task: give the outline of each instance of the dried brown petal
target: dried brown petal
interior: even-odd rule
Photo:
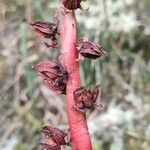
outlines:
[[[94,59],[101,57],[101,56],[106,54],[106,53],[100,45],[94,42],[90,42],[87,40],[84,41],[79,44],[77,44],[77,49],[78,49],[80,54],[85,57],[87,58]]]
[[[99,86],[97,86],[91,91],[92,90],[88,90],[83,87],[78,88],[74,91],[73,96],[74,94],[75,108],[78,110],[84,112],[89,109],[93,108],[95,105],[96,100],[99,94]]]
[[[56,145],[60,146],[61,145],[65,145],[66,143],[65,138],[67,135],[67,134],[58,128],[57,128],[50,126],[46,126],[42,128],[42,132],[46,138],[51,139],[53,140]]]
[[[62,0],[63,5],[68,9],[73,10],[79,8],[80,8],[80,6],[81,0]]]
[[[39,75],[43,77],[45,83],[49,88],[55,92],[65,94],[66,92],[66,85],[68,78],[68,74],[66,70],[65,68],[64,70],[64,68],[60,62],[61,61],[45,61],[43,62],[42,62],[38,64],[33,66],[39,74]]]
[[[57,28],[59,26],[55,23],[48,22],[36,21],[38,22],[30,23],[30,24],[34,29],[35,31],[39,33],[46,38],[56,37],[55,36],[57,32]]]

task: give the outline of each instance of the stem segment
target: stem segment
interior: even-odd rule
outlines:
[[[79,62],[78,62],[74,60],[78,59],[78,51],[75,47],[76,40],[77,36],[76,29],[76,22],[75,15],[74,11],[71,12],[67,14],[65,12],[63,18],[62,16],[61,33],[61,50],[63,58],[62,60],[67,69],[67,70],[69,74],[69,79],[67,85],[67,109],[69,125],[71,134],[72,146],[73,150],[92,150],[92,147],[87,125],[86,120],[84,114],[78,111],[77,111],[73,108],[74,106],[74,101],[73,92],[79,87],[80,87],[79,65]]]

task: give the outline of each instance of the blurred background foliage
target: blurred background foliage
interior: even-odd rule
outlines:
[[[102,47],[110,54],[94,61],[87,60],[81,62],[81,74],[82,84],[87,87],[92,87],[96,84],[101,84],[101,100],[99,96],[97,103],[102,103],[104,107],[102,110],[98,108],[88,114],[88,122],[94,150],[148,150],[150,146],[150,62],[149,58],[150,54],[150,0],[90,0],[81,3],[85,9],[89,7],[89,11],[84,12],[77,10],[78,32],[79,37],[87,36],[90,40],[101,43]],[[48,59],[52,60],[58,57],[59,49],[54,49],[46,48],[43,42],[44,40],[32,31],[27,22],[38,20],[51,21],[59,5],[57,0],[0,0],[0,91],[0,149],[5,150],[33,150],[37,149],[37,142],[40,136],[40,130],[43,125],[49,124],[58,126],[67,131],[67,122],[65,97],[48,90],[43,84],[42,79],[32,70],[32,65],[43,60]]]

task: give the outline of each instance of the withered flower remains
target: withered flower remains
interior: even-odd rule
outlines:
[[[50,126],[44,126],[42,129],[42,137],[39,143],[43,150],[60,150],[62,145],[65,145],[66,143],[65,137],[67,136],[67,133],[66,133],[58,128],[57,128]]]
[[[95,59],[101,57],[101,56],[106,54],[106,53],[101,46],[102,45],[96,44],[98,43],[88,41],[87,38],[83,38],[83,39],[80,43],[76,45],[78,50],[80,51],[78,52],[82,55],[81,56],[87,57],[85,58]]]
[[[67,135],[68,134],[58,128],[50,126],[44,126],[42,129],[42,133],[47,137],[52,139],[57,145],[65,145],[66,143],[65,138]]]
[[[72,10],[82,7],[80,6],[81,0],[62,0],[63,5],[68,9]]]
[[[57,28],[59,26],[55,23],[48,22],[36,21],[37,22],[31,23],[30,24],[34,29],[35,31],[39,33],[46,38],[50,38],[54,36],[55,36],[56,32],[57,34]]]
[[[35,21],[37,22],[31,23],[30,24],[37,33],[38,33],[45,38],[50,38],[50,43],[48,43],[50,44],[46,43],[49,47],[53,47],[54,48],[57,44],[58,43],[56,38],[56,34],[58,34],[58,23],[45,22],[39,21]]]
[[[88,90],[83,87],[78,88],[74,91],[73,96],[74,94],[75,107],[76,109],[82,112],[86,112],[86,110],[93,108],[95,105],[96,100],[99,94],[99,86],[97,86],[92,90]]]
[[[33,66],[39,74],[39,75],[43,77],[45,83],[49,88],[55,92],[65,94],[66,92],[66,85],[68,78],[68,74],[66,70],[62,65],[60,61],[46,61],[42,62],[38,64]]]

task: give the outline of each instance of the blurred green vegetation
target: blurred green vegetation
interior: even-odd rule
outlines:
[[[90,0],[81,3],[85,9],[89,7],[89,11],[84,12],[77,10],[78,32],[78,38],[86,36],[91,40],[100,43],[109,55],[93,61],[87,59],[81,63],[81,68],[80,68],[82,84],[87,87],[97,84],[101,84],[101,99],[99,98],[97,103],[102,103],[104,106],[103,111],[98,108],[88,114],[88,121],[93,144],[95,150],[148,150],[150,146],[150,72],[150,13],[149,9],[150,5],[150,0],[145,0],[141,1],[135,0]],[[46,124],[50,124],[59,126],[64,129],[67,129],[67,123],[65,97],[54,93],[50,91],[44,86],[42,81],[34,71],[31,65],[46,59],[53,59],[58,58],[59,50],[46,48],[43,43],[44,39],[36,35],[27,24],[32,21],[39,20],[52,21],[56,11],[59,6],[58,1],[52,0],[1,0],[0,3],[0,50],[0,127],[0,149],[5,150],[32,150],[37,149],[37,141],[39,140],[41,127]]]

